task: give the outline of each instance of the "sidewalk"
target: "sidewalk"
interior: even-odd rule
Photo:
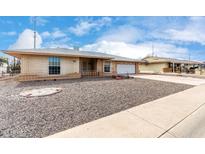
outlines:
[[[205,134],[205,126],[202,124],[205,120],[205,85],[200,85],[181,92],[165,97],[159,99],[124,111],[87,123],[50,136],[48,138],[59,137],[144,137],[154,137],[152,138],[161,137],[203,137]]]

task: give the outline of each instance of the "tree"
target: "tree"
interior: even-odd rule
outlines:
[[[3,66],[4,63],[8,64],[8,59],[6,58],[0,58],[0,66]]]
[[[20,65],[20,60],[17,59],[16,61],[16,58],[14,58],[14,60],[13,64],[10,65],[10,70],[12,75],[13,74],[20,73],[21,68]]]

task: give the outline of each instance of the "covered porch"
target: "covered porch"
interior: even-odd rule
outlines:
[[[103,72],[104,71],[100,68],[103,68],[103,60],[102,60],[95,58],[80,58],[80,72],[82,77],[89,76],[96,76],[94,77],[102,76]]]

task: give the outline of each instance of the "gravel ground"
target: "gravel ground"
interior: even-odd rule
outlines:
[[[0,81],[0,137],[44,137],[90,121],[127,109],[177,92],[187,89],[193,86],[151,80],[141,79],[136,79],[116,80],[104,78],[94,79],[65,80],[57,81],[41,81],[20,83],[13,81]],[[18,95],[21,91],[39,88],[44,88],[46,87],[56,87],[63,88],[63,91],[54,95],[42,97],[26,98]]]

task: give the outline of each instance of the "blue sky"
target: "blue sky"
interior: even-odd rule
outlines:
[[[201,60],[205,61],[205,17],[127,17],[65,17],[67,16],[59,17],[44,17],[36,17],[37,23],[37,48],[56,47],[71,48],[74,46],[79,46],[81,50],[97,51],[109,53],[132,58],[140,58],[152,54],[153,50],[154,55],[168,57],[188,59],[190,54],[191,59],[196,60]],[[33,48],[33,17],[6,17],[0,16],[0,49],[12,49]]]

